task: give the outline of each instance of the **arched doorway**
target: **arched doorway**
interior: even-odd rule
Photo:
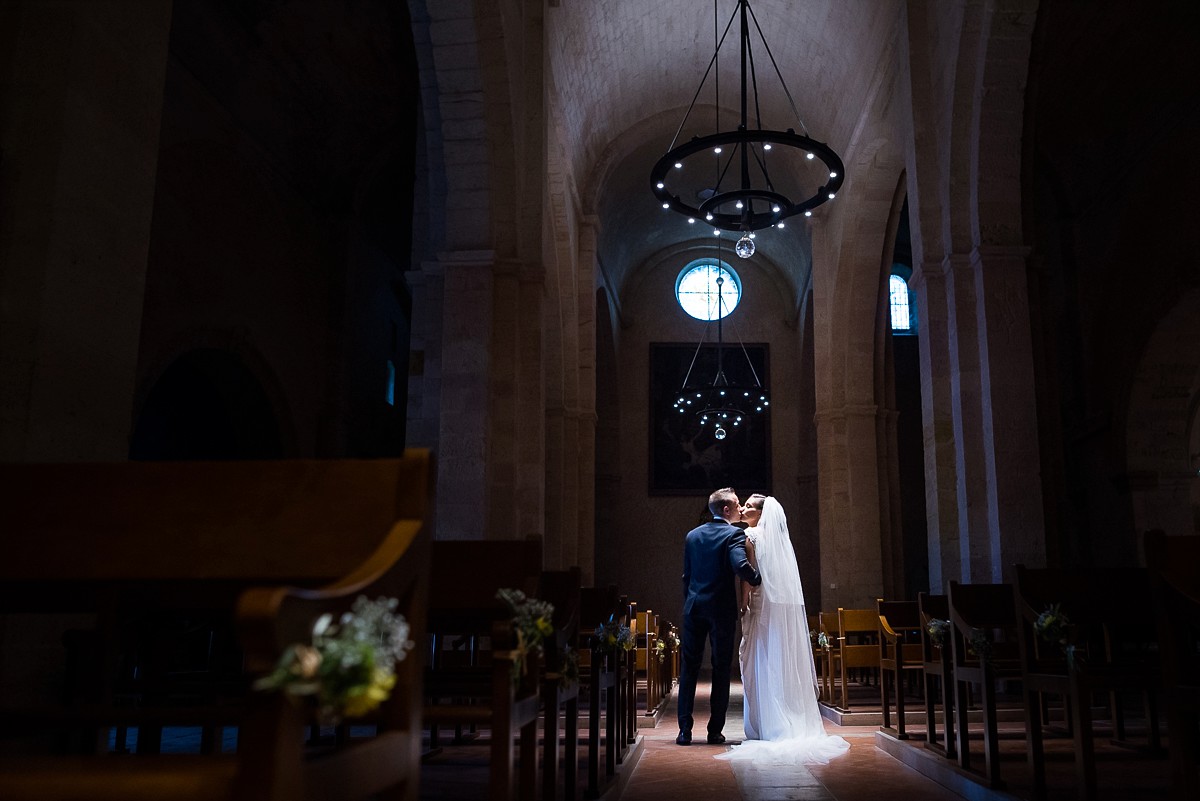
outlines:
[[[279,422],[269,399],[258,379],[236,355],[217,349],[198,349],[185,354],[167,367],[149,392],[134,426],[129,457],[134,460],[183,460],[270,459],[283,457],[284,451]]]

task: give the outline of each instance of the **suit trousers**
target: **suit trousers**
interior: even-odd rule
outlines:
[[[712,671],[712,684],[710,700],[710,717],[707,729],[710,734],[720,734],[724,726],[728,709],[736,617],[728,615],[712,616],[693,611],[683,617],[681,652],[681,673],[679,683],[678,714],[680,731],[692,732],[696,685],[707,639],[711,641]]]

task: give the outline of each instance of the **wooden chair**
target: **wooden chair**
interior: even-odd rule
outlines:
[[[822,676],[821,701],[831,706],[835,706],[835,676],[839,675],[840,669],[840,641],[838,637],[838,617],[837,612],[818,612],[819,630],[826,635],[827,645],[820,651],[823,658]]]
[[[576,797],[577,785],[578,741],[580,682],[577,674],[572,678],[566,675],[569,659],[574,658],[579,638],[581,568],[573,567],[564,571],[544,571],[541,576],[538,597],[554,605],[554,621],[555,633],[546,643],[546,669],[542,678],[542,704],[544,717],[543,740],[543,779],[542,800],[548,801],[557,797],[559,756],[561,743],[563,770],[562,797],[568,801]],[[563,713],[564,737],[560,736],[559,711]]]
[[[637,613],[636,679],[638,688],[637,697],[641,698],[641,687],[645,687],[646,706],[640,710],[645,717],[654,717],[662,699],[659,675],[660,667],[656,651],[658,636],[658,618],[651,610]]]
[[[629,746],[636,742],[637,728],[637,657],[636,646],[631,649],[622,649],[618,656],[621,666],[621,681],[619,685],[620,705],[624,712],[620,722],[619,735],[623,744],[622,750],[618,757],[618,762],[622,762]],[[638,637],[638,604],[623,596],[620,603],[621,617],[620,622],[629,628],[635,645]]]
[[[596,627],[618,617],[619,596],[615,585],[599,588],[582,588],[580,598],[580,631],[578,649],[580,657],[581,692],[586,691],[588,718],[588,740],[586,798],[598,798],[615,780],[618,755],[623,750],[618,735],[618,722],[623,716],[619,703],[618,684],[620,671],[617,650],[599,647],[594,636]],[[604,720],[603,732],[604,756],[602,761],[600,753],[602,739],[601,716]],[[603,764],[603,780],[600,772]]]
[[[957,720],[957,754],[959,766],[969,771],[971,758],[968,727],[969,687],[977,684],[981,689],[985,769],[983,773],[992,787],[1001,787],[996,696],[998,681],[1017,678],[1021,675],[1017,641],[1017,624],[1012,584],[960,584],[952,579],[949,589],[949,609],[951,648],[956,689],[955,709]],[[977,653],[980,647],[988,647],[990,654]]]
[[[536,539],[509,541],[436,541],[433,545],[428,623],[432,665],[425,675],[425,702],[422,714],[434,747],[435,727],[467,724],[490,729],[489,787],[487,796],[494,801],[531,798],[536,794],[537,756],[537,730],[542,664],[533,652],[525,656],[523,669],[510,611],[496,598],[498,589],[511,588],[536,598],[541,570],[541,541]],[[465,650],[453,648],[466,642]],[[514,740],[519,744],[514,754]]]
[[[60,730],[72,735],[49,742],[76,747],[0,759],[0,796],[8,801],[70,799],[181,799],[416,798],[419,778],[421,649],[412,650],[396,667],[396,685],[388,700],[362,722],[376,726],[376,737],[345,737],[329,743],[304,743],[313,713],[279,693],[247,691],[252,680],[274,668],[286,646],[311,642],[313,622],[325,612],[340,616],[359,595],[395,597],[415,639],[424,635],[429,544],[422,520],[428,508],[429,462],[427,453],[410,451],[400,460],[0,465],[0,527],[5,533],[5,557],[0,560],[0,613],[39,613],[42,621],[63,613],[83,613],[97,623],[78,639],[89,652],[76,686],[83,695],[68,704],[26,693],[24,709],[2,709],[6,734]],[[240,696],[218,700],[195,695],[187,706],[123,705],[114,694],[127,624],[152,609],[232,623],[245,667]],[[132,754],[107,753],[107,734],[119,725],[148,731],[165,725],[237,727],[236,753],[156,754],[150,737]],[[8,629],[3,659],[30,659]],[[36,735],[14,745],[29,751],[46,743]],[[153,662],[157,655],[141,653],[136,658]],[[40,670],[56,671],[59,665],[39,664]]]
[[[1200,647],[1200,536],[1167,536],[1162,530],[1147,532],[1145,539],[1146,559],[1151,578],[1157,632],[1161,655],[1171,767],[1171,798],[1180,800],[1200,798]]]
[[[850,670],[879,670],[879,619],[877,609],[846,609],[839,607],[837,611],[838,629],[837,663],[841,689],[841,700],[840,709],[844,711],[849,710],[848,674]]]
[[[898,739],[908,739],[905,729],[905,715],[904,702],[906,673],[915,673],[923,670],[922,647],[920,633],[921,627],[918,607],[916,601],[888,601],[878,600],[878,607],[880,687],[883,719],[881,728],[896,735]],[[893,730],[890,719],[889,683],[895,688],[897,724]]]
[[[1016,609],[1018,613],[1022,687],[1025,698],[1028,753],[1036,799],[1045,798],[1046,792],[1042,697],[1048,692],[1064,699],[1074,743],[1078,797],[1092,801],[1097,793],[1093,724],[1091,712],[1093,693],[1105,692],[1115,699],[1110,708],[1115,739],[1124,740],[1123,712],[1114,697],[1117,692],[1133,690],[1146,695],[1148,738],[1152,750],[1159,746],[1155,692],[1161,680],[1154,632],[1142,625],[1143,611],[1135,599],[1149,597],[1149,574],[1141,568],[1076,571],[1052,569],[1030,569],[1018,564],[1014,588]],[[1037,619],[1054,603],[1071,623],[1064,643],[1042,641],[1034,629]]]
[[[954,681],[952,651],[951,643],[947,640],[940,645],[935,645],[929,633],[929,625],[932,620],[949,621],[949,609],[948,596],[921,592],[917,600],[919,614],[926,718],[926,747],[950,759],[956,758],[956,745],[954,733]],[[940,700],[942,704],[943,738],[939,741],[937,733],[936,701]]]
[[[806,621],[812,647],[815,673],[819,694],[823,697],[825,681],[825,656],[824,649],[817,644],[817,636],[821,630],[819,614],[807,614]]]

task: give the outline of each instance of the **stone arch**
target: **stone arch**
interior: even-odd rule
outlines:
[[[1134,541],[1120,544],[1121,556],[1136,554],[1139,533],[1156,528],[1175,534],[1196,534],[1200,523],[1200,499],[1197,495],[1197,472],[1200,468],[1200,356],[1194,344],[1200,340],[1200,289],[1184,294],[1161,318],[1141,356],[1130,390],[1125,425],[1126,465],[1132,499]]]
[[[275,407],[266,388],[248,362],[235,352],[217,347],[197,347],[178,355],[157,376],[147,389],[134,422],[130,445],[130,458],[137,460],[271,459],[286,456],[284,431]]]
[[[1022,242],[1021,205],[1021,171],[1024,101],[1037,4],[1036,0],[970,0],[965,7],[954,84],[949,183],[950,232],[953,253],[967,253],[980,246],[1019,246]]]

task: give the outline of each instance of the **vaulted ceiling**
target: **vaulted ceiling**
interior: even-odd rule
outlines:
[[[579,181],[578,191],[585,211],[597,213],[601,232],[600,259],[609,282],[618,294],[626,290],[635,271],[679,249],[712,248],[713,232],[662,208],[651,193],[649,174],[653,165],[673,144],[716,131],[718,99],[720,131],[737,127],[740,103],[738,22],[735,18],[718,58],[716,73],[701,84],[719,36],[737,9],[734,0],[662,0],[649,3],[628,0],[564,1],[547,13],[548,57],[566,157]],[[771,53],[763,46],[753,19],[749,22],[763,129],[793,128],[833,147],[849,165],[855,149],[879,136],[869,129],[881,74],[890,68],[904,10],[900,0],[752,0],[751,8]],[[759,255],[780,271],[798,297],[809,281],[808,225],[795,217],[786,230],[763,232],[758,238]],[[754,97],[750,97],[750,127],[754,127]],[[730,248],[736,236],[724,234],[724,248]],[[694,96],[696,105],[680,129]],[[853,188],[852,172],[843,193]],[[796,105],[793,111],[783,85]],[[772,55],[783,80],[776,76]]]

